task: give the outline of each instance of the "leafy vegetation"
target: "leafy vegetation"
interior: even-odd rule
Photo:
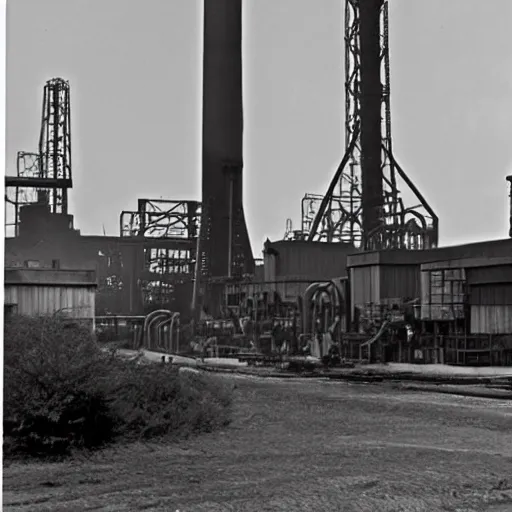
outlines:
[[[88,328],[57,316],[35,318],[15,317],[6,323],[4,341],[4,454],[63,455],[74,449],[94,449],[116,440],[125,439],[182,436],[211,431],[229,423],[231,403],[231,389],[220,379],[213,376],[181,371],[169,364],[143,364],[140,359],[127,361],[117,357],[115,351],[101,351]]]

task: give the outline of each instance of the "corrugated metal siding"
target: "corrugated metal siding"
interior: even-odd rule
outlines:
[[[430,304],[430,271],[424,271],[420,273],[421,293],[421,304]]]
[[[491,306],[487,305],[474,306],[474,304],[471,308],[471,334],[508,334],[512,333],[512,305]]]
[[[417,265],[387,265],[380,268],[380,298],[405,298],[412,299],[420,297],[421,292],[420,275],[420,267]]]
[[[361,267],[355,267],[351,269],[351,291],[352,305],[357,307],[367,303],[376,303],[380,301],[380,268],[376,265]]]
[[[347,254],[354,252],[353,248],[345,247],[340,245],[340,247],[329,246],[325,244],[313,244],[309,245],[291,242],[287,244],[276,245],[276,249],[279,253],[276,272],[279,278],[299,278],[310,279],[315,281],[343,277],[347,276],[346,265]]]
[[[276,256],[272,254],[264,254],[264,281],[276,281]]]
[[[496,284],[476,285],[470,286],[469,300],[470,304],[478,306],[479,305],[512,305],[512,283],[510,284]]]
[[[4,303],[17,304],[17,314],[26,315],[51,314],[63,309],[71,316],[75,318],[94,318],[95,312],[95,289],[91,287],[40,286],[28,285],[5,285],[4,290]]]

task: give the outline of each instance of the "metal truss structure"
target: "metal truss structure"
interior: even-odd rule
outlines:
[[[43,93],[42,116],[38,153],[19,152],[17,156],[17,176],[6,176],[5,180],[6,192],[6,206],[10,205],[13,211],[6,213],[6,236],[18,236],[19,226],[19,217],[21,206],[32,203],[42,203],[48,205],[52,213],[68,214],[68,191],[72,186],[71,153],[70,92],[69,82],[59,78],[55,78],[46,82]]]
[[[157,238],[170,238],[174,237],[195,239],[198,235],[201,206],[198,201],[187,201],[138,199],[138,211],[122,211],[120,218],[120,237],[135,237],[139,236]]]
[[[140,270],[137,281],[142,297],[142,305],[144,312],[166,307],[174,311],[190,308],[192,282],[195,270],[197,237],[199,232],[199,222],[201,214],[201,204],[196,201],[181,201],[157,199],[138,199],[138,211],[123,211],[120,216],[120,233],[121,241],[136,242],[134,250],[140,249],[140,253],[130,265]],[[182,296],[178,301],[187,304],[179,306],[175,303],[182,287],[188,287],[187,297]],[[111,259],[112,263],[119,269],[119,260]],[[112,284],[117,287],[117,282],[111,275]]]
[[[302,233],[287,231],[287,238],[306,238],[311,241],[344,242],[368,250],[401,248],[422,249],[436,246],[438,239],[438,217],[399,165],[393,155],[391,132],[388,15],[388,0],[345,0],[345,153],[325,196],[306,195],[303,200],[302,219]],[[409,187],[418,204],[406,207],[401,196],[401,188]]]

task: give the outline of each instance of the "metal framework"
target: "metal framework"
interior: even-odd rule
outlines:
[[[137,247],[142,249],[141,271],[138,277],[138,285],[142,294],[143,311],[172,306],[176,310],[177,288],[181,286],[189,286],[187,297],[181,297],[180,301],[185,300],[187,309],[190,307],[192,282],[195,270],[197,237],[199,232],[199,222],[201,214],[201,204],[196,201],[182,201],[158,199],[138,199],[138,211],[123,211],[120,216],[120,237],[127,241],[131,239],[138,242]],[[137,269],[137,261],[131,263]]]
[[[388,0],[345,0],[345,154],[325,196],[306,194],[303,200],[302,217],[302,232],[299,236],[287,228],[287,238],[306,238],[311,241],[344,242],[369,250],[395,248],[420,249],[436,246],[438,238],[438,217],[395,160],[392,149],[390,103],[389,47],[388,28]],[[419,204],[406,206],[401,196],[401,187],[408,187]]]
[[[195,201],[156,200],[138,199],[138,211],[122,211],[120,218],[120,237],[137,237],[168,238],[172,237],[187,238],[196,238],[198,233],[201,210],[201,204]]]
[[[19,216],[21,207],[27,204],[36,203],[42,203],[48,205],[52,213],[68,214],[68,189],[72,188],[71,151],[70,94],[69,82],[61,78],[54,78],[46,82],[43,92],[43,96],[41,126],[38,153],[19,152],[17,156],[17,176],[6,176],[5,180],[6,190],[6,206],[11,205],[13,212],[6,212],[6,236],[17,236],[19,231]]]

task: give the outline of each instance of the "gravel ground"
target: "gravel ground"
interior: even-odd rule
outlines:
[[[194,512],[239,511],[300,511],[395,512],[404,511],[445,512],[512,512],[512,401],[494,400],[398,390],[388,385],[371,385],[291,379],[284,380],[231,376],[236,386],[236,401],[233,423],[225,430],[172,445],[136,444],[107,450],[92,456],[63,463],[14,463],[4,468],[3,511],[69,511],[102,510],[114,511],[139,510]]]

